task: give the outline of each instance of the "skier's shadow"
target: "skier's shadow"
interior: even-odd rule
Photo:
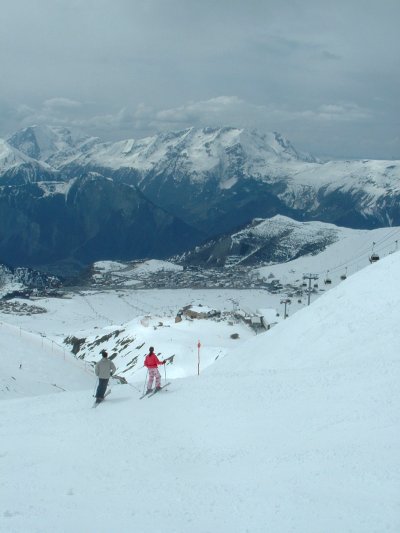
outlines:
[[[109,398],[103,402],[106,404],[111,403],[117,403],[126,402],[130,400],[132,398],[128,397],[120,397],[116,398],[114,397],[113,399]]]

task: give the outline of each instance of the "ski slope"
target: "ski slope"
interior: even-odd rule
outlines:
[[[47,394],[64,391],[79,390],[85,390],[93,385],[92,373],[85,363],[72,358],[70,354],[50,340],[37,334],[28,332],[10,324],[0,322],[0,400],[14,398]]]
[[[400,378],[399,335],[400,253],[395,253],[357,273],[268,332],[249,339],[197,376],[174,380],[168,390],[139,401],[140,391],[129,385],[114,386],[110,397],[96,409],[91,409],[91,389],[0,402],[0,532],[32,533],[129,531],[175,533],[252,532],[337,533],[396,532],[400,530],[399,496],[400,482],[399,382]]]

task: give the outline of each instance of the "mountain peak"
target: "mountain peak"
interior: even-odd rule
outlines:
[[[67,149],[71,149],[74,143],[71,132],[65,128],[53,127],[41,125],[32,125],[17,132],[7,139],[8,143],[30,157],[37,160],[45,161],[56,152],[63,151]]]
[[[87,136],[79,137],[75,136],[68,128],[55,126],[37,125],[31,125],[11,135],[7,140],[9,144],[31,158],[40,161],[58,165],[59,160],[62,160],[74,153],[81,151],[85,151],[99,141],[99,139]]]

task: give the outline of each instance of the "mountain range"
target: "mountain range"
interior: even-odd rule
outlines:
[[[299,221],[322,221],[353,228],[369,229],[400,224],[400,165],[398,161],[338,161],[322,162],[310,155],[298,151],[279,133],[261,133],[232,127],[191,129],[163,133],[142,139],[104,142],[94,137],[77,137],[65,128],[33,126],[15,133],[0,143],[0,263],[45,268],[58,273],[72,272],[100,259],[125,260],[148,257],[163,258],[184,252],[209,240],[236,233],[257,219],[283,215]]]

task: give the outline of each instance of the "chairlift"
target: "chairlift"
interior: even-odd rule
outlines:
[[[318,283],[314,283],[313,287],[316,288],[318,288]]]
[[[370,257],[369,258],[370,263],[372,263],[377,262],[380,258],[378,254],[374,252],[374,250],[375,242],[373,242],[372,248],[372,252]]]
[[[329,269],[326,274],[326,276],[324,282],[327,285],[332,283],[331,279],[329,277]]]
[[[347,266],[345,270],[345,271],[340,277],[341,280],[343,280],[347,279]]]

